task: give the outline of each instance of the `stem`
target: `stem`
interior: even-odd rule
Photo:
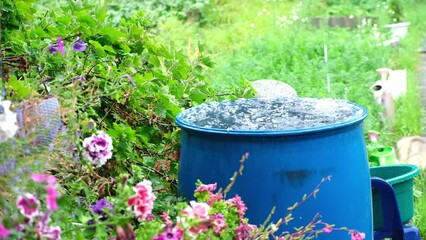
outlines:
[[[101,222],[91,225],[83,225],[73,228],[64,231],[63,230],[61,234],[64,234],[76,231],[76,230],[90,228],[95,228],[100,226],[111,225],[116,225],[116,221],[112,222]],[[115,219],[117,220],[128,220],[130,218],[128,217],[124,217],[120,218]]]

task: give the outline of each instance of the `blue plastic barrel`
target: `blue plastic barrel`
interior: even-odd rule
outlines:
[[[294,210],[293,215],[294,219],[280,230],[293,230],[293,228],[307,225],[318,212],[322,216],[322,221],[341,227],[358,230],[366,234],[366,239],[373,239],[371,186],[368,159],[364,139],[362,123],[368,112],[360,105],[349,103],[353,105],[355,116],[346,121],[319,127],[288,130],[231,130],[199,127],[185,120],[185,110],[174,119],[181,130],[181,150],[178,181],[178,193],[192,200],[196,182],[199,178],[204,184],[217,183],[219,187],[226,188],[234,172],[238,170],[241,157],[246,153],[250,154],[244,165],[243,175],[238,177],[228,196],[239,195],[248,207],[246,215],[250,223],[259,225],[263,223],[274,206],[277,207],[271,221],[275,222],[288,213],[287,208],[301,200],[304,194],[310,194],[322,178],[332,175],[331,181],[324,182],[315,198],[310,199]],[[318,239],[350,239],[346,231],[336,231],[330,234],[320,234]]]

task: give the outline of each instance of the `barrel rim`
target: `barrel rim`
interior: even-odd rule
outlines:
[[[296,129],[286,130],[231,130],[215,128],[211,128],[201,127],[193,124],[181,119],[181,115],[185,110],[179,113],[175,118],[175,122],[180,128],[193,131],[212,134],[231,135],[258,136],[282,136],[299,135],[312,133],[323,132],[342,128],[354,125],[360,123],[367,117],[368,113],[365,107],[359,104],[341,99],[337,99],[343,101],[344,101],[362,110],[362,112],[359,116],[352,118],[348,120],[323,126],[307,128]]]
[[[383,169],[389,170],[396,169],[394,170],[401,169],[407,169],[407,171],[400,175],[393,177],[389,179],[385,179],[385,181],[386,181],[392,185],[407,181],[412,179],[420,174],[420,169],[418,166],[410,164],[399,164],[395,165],[390,165],[380,166],[370,167],[370,173],[373,177],[373,174],[371,174],[371,170],[372,171]]]

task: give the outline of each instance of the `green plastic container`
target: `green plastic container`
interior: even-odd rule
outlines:
[[[396,156],[394,148],[389,146],[384,146],[382,147],[378,147],[372,150],[369,154],[369,162],[371,167],[376,166],[382,166],[394,164],[396,163]]]
[[[414,206],[413,187],[414,177],[420,173],[420,169],[416,165],[403,164],[399,165],[394,165],[371,167],[370,172],[371,177],[378,177],[383,179],[393,186],[394,189],[400,214],[401,220],[404,224],[405,223],[409,222],[412,218],[414,214]],[[383,222],[381,204],[381,199],[378,193],[373,190],[373,225],[375,230],[380,229],[382,226]]]

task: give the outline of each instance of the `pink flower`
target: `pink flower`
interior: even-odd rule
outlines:
[[[83,142],[83,146],[85,150],[85,156],[88,160],[91,163],[97,167],[100,167],[106,163],[108,159],[112,158],[112,152],[113,146],[111,137],[101,131],[98,131],[96,136],[94,133],[91,137],[86,138]]]
[[[173,223],[170,218],[167,212],[163,212],[160,216],[163,222],[166,226],[171,226]]]
[[[209,218],[208,213],[210,209],[210,207],[208,204],[204,203],[199,203],[195,201],[190,201],[190,206],[189,206],[183,210],[182,209],[182,214],[189,217],[190,218],[197,218],[197,217],[203,220],[207,219]]]
[[[215,233],[220,234],[220,233],[223,229],[227,228],[226,222],[224,218],[223,214],[219,213],[220,214],[213,215],[209,218],[213,221],[213,228],[215,232]]]
[[[244,203],[238,195],[235,195],[235,197],[227,200],[226,202],[233,205],[237,208],[240,218],[243,218],[244,214],[247,209],[246,205]]]
[[[30,177],[33,181],[38,183],[45,182],[49,184],[54,184],[56,183],[56,179],[55,177],[51,175],[44,174],[32,173]]]
[[[361,240],[365,239],[365,233],[356,231],[352,231],[351,234],[351,240]]]
[[[53,211],[58,209],[58,206],[56,201],[57,197],[57,192],[55,188],[56,179],[53,175],[39,174],[35,173],[30,176],[33,181],[39,183],[46,182],[47,184],[46,192],[47,192],[46,202],[48,210],[53,210]]]
[[[159,234],[153,238],[151,239],[154,240],[179,240],[183,239],[183,231],[181,228],[177,227],[167,227],[164,233]]]
[[[18,197],[16,204],[17,206],[20,210],[23,215],[29,218],[31,218],[35,217],[38,213],[39,202],[37,198],[31,194],[29,193],[24,193],[24,194]]]
[[[250,236],[253,231],[256,230],[256,226],[254,225],[249,224],[245,223],[242,223],[241,225],[236,228],[236,234],[237,234],[236,238],[237,240],[241,240],[250,239]]]
[[[145,220],[151,215],[153,207],[154,200],[157,198],[155,196],[152,192],[152,188],[151,184],[152,184],[149,180],[145,180],[141,182],[140,182],[134,187],[136,194],[128,199],[127,204],[132,208],[133,206],[134,213],[139,219],[141,221]]]
[[[40,222],[36,224],[36,235],[40,237],[42,238],[40,239],[59,240],[61,239],[61,229],[57,226],[49,226]]]
[[[57,192],[54,186],[55,185],[48,185],[47,190],[47,194],[46,201],[47,207],[48,209],[53,211],[58,209],[58,206],[56,201],[57,197]]]
[[[217,193],[215,194],[209,193],[209,199],[207,200],[207,204],[211,206],[214,203],[223,199],[223,195],[221,193]]]
[[[211,184],[205,185],[203,184],[196,188],[195,192],[201,192],[205,191],[207,192],[211,192],[215,191],[217,187],[217,183],[213,183],[215,184]]]
[[[330,227],[325,227],[322,229],[324,233],[328,234],[332,232],[333,229]]]
[[[381,135],[377,132],[374,132],[372,131],[368,133],[368,136],[371,142],[377,142],[380,136]]]
[[[9,237],[10,233],[8,229],[6,228],[0,223],[0,239]]]

